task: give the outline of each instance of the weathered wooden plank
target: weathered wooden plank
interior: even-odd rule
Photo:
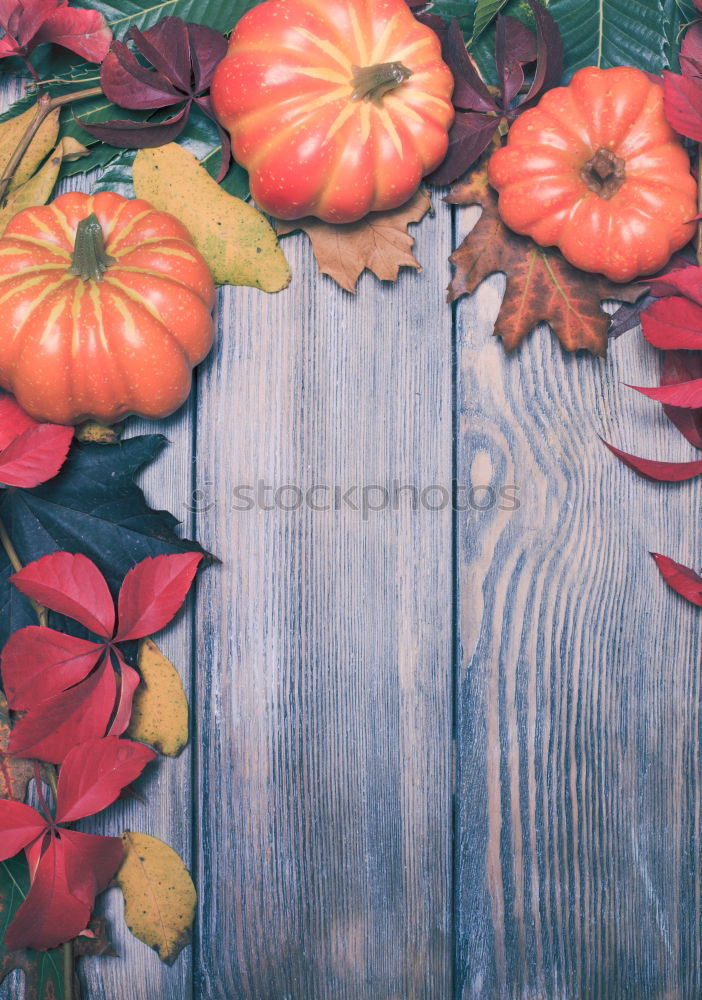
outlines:
[[[155,953],[131,935],[124,920],[122,896],[120,890],[110,890],[99,899],[96,912],[107,914],[118,959],[100,958],[80,960],[79,967],[85,994],[91,1000],[157,1000],[189,1000],[192,996],[193,950],[187,946],[171,968],[163,964]],[[126,829],[140,831],[162,839],[177,851],[188,866],[192,868],[192,747],[188,746],[177,759],[159,758],[136,785],[137,790],[146,800],[145,804],[135,799],[121,800],[93,820],[90,828],[94,832],[115,835]],[[130,420],[125,428],[125,437],[141,433],[161,433],[171,442],[153,464],[141,474],[139,481],[151,505],[157,509],[167,509],[183,521],[183,533],[192,537],[191,500],[193,471],[194,403],[192,398],[178,413],[162,422]],[[187,696],[191,697],[192,663],[192,633],[194,602],[191,594],[184,608],[167,628],[156,636],[158,645],[180,671]]]
[[[366,276],[354,298],[319,276],[302,236],[284,241],[295,271],[291,289],[274,297],[239,288],[225,293],[219,348],[200,376],[197,452],[198,487],[205,493],[198,537],[223,560],[200,581],[197,604],[198,748],[196,763],[200,835],[200,909],[196,995],[220,1000],[367,1000],[442,998],[450,996],[450,730],[451,650],[450,511],[411,510],[409,491],[400,496],[399,510],[351,511],[342,497],[347,488],[378,485],[451,486],[450,312],[443,303],[451,215],[442,205],[416,232],[424,275],[405,274],[394,288]],[[273,508],[273,490],[287,485],[303,489],[323,485],[310,500],[331,510]],[[267,486],[254,510],[244,510],[240,486]],[[289,488],[278,500],[291,507],[296,494]],[[377,507],[383,494],[376,489],[365,496]]]
[[[628,450],[651,457],[689,458],[692,450],[662,417],[660,410],[620,384],[656,384],[658,356],[633,332],[613,344],[609,362],[566,355],[544,329],[510,357],[490,334],[503,280],[495,277],[475,298],[458,305],[458,480],[475,485],[517,485],[519,509],[470,510],[458,515],[459,668],[457,718],[457,996],[464,1000],[495,998],[685,1000],[700,996],[700,614],[662,584],[647,550],[659,550],[694,566],[698,561],[699,483],[671,487],[648,484],[617,463],[598,443],[597,433]]]

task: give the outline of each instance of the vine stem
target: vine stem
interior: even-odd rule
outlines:
[[[0,542],[15,572],[21,571],[23,567],[9,534],[3,521],[0,518]],[[33,609],[34,609],[40,626],[46,627],[48,624],[48,613],[46,608],[30,598]]]
[[[42,124],[51,112],[60,107],[76,101],[100,96],[104,93],[101,87],[95,87],[53,98],[48,94],[43,94],[38,98],[37,109],[35,114],[7,164],[4,175],[0,180],[0,203],[5,197],[12,179],[23,157]]]

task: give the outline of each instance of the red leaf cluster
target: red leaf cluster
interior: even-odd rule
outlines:
[[[29,863],[31,886],[26,898],[6,932],[5,945],[8,950],[29,947],[40,949],[52,948],[80,934],[88,923],[96,895],[106,888],[121,862],[122,843],[120,838],[90,835],[69,829],[64,825],[99,812],[115,801],[123,787],[134,781],[156,754],[150,748],[128,740],[108,737],[87,741],[75,747],[67,754],[59,775],[54,816],[49,810],[38,779],[37,787],[42,813],[20,802],[0,800],[0,860],[8,859],[24,848]]]
[[[220,32],[200,24],[188,23],[177,17],[165,17],[144,32],[133,26],[126,36],[153,69],[145,66],[124,42],[114,41],[101,69],[101,85],[107,98],[120,107],[133,110],[148,111],[180,107],[176,114],[164,121],[113,120],[92,124],[79,120],[81,127],[97,138],[111,145],[124,148],[152,148],[171,142],[184,131],[193,103],[217,125],[222,147],[220,170],[217,179],[221,180],[227,172],[231,157],[229,136],[216,120],[208,91],[215,68],[227,51],[227,40]]]
[[[686,33],[681,46],[680,55],[681,74],[676,74],[668,71],[664,72],[665,100],[665,114],[671,125],[681,134],[697,142],[702,142],[702,23],[696,23],[691,26]],[[702,0],[694,0],[696,7],[702,11]]]
[[[452,100],[457,113],[450,132],[447,156],[439,167],[427,179],[432,184],[449,184],[464,173],[490,145],[502,122],[511,120],[536,103],[545,91],[558,84],[563,72],[563,46],[557,23],[538,0],[527,0],[536,21],[536,36],[517,18],[500,15],[496,21],[495,56],[500,93],[494,93],[484,82],[466,48],[458,20],[454,19],[448,26],[435,15],[419,12],[416,16],[434,30],[440,37],[443,57],[453,73],[455,84]],[[530,83],[525,87],[525,67],[533,67]],[[409,2],[412,9],[421,11],[421,4]]]
[[[2,675],[9,707],[27,713],[15,723],[8,748],[13,755],[60,763],[77,744],[100,737],[121,735],[129,723],[134,692],[140,677],[124,658],[118,644],[153,634],[163,628],[181,607],[202,557],[198,552],[143,559],[126,574],[120,590],[116,609],[105,579],[93,562],[83,555],[57,551],[28,565],[10,579],[21,592],[46,608],[75,620],[97,636],[95,640],[81,639],[47,627],[28,626],[12,633],[2,652]]]
[[[101,62],[107,54],[112,37],[112,33],[103,16],[96,11],[70,8],[67,0],[0,0],[0,24],[4,33],[0,41],[0,57],[17,56],[25,60],[32,74],[37,76],[28,58],[36,47],[44,43],[54,43],[77,54],[89,62]]]
[[[56,476],[65,459],[73,437],[73,428],[52,424],[41,424],[32,419],[16,402],[12,396],[3,393],[0,397],[0,483],[12,487],[32,488]]]

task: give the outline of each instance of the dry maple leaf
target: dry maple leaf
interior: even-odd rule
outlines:
[[[32,760],[11,757],[8,751],[8,747],[11,729],[11,723],[6,699],[4,694],[0,691],[0,799],[11,799],[20,802],[24,801],[27,786],[34,773]]]
[[[396,281],[401,267],[411,267],[421,271],[421,266],[412,253],[415,238],[406,231],[409,224],[419,222],[431,208],[431,198],[421,189],[404,205],[391,211],[372,213],[358,222],[347,224],[331,224],[309,217],[291,222],[276,221],[278,236],[302,229],[310,238],[320,272],[328,275],[345,290],[354,293],[361,273],[366,269],[370,270],[381,280]]]
[[[571,266],[555,248],[544,248],[507,228],[498,216],[496,192],[487,183],[486,161],[482,162],[451,190],[445,201],[457,205],[480,205],[483,210],[478,222],[449,259],[456,270],[448,288],[448,301],[453,302],[462,295],[472,293],[485,278],[496,271],[507,275],[507,287],[493,333],[501,337],[507,350],[512,350],[542,321],[548,323],[566,350],[586,349],[596,355],[606,355],[610,317],[601,309],[601,301],[608,298],[632,303],[644,292],[642,285],[617,285],[601,275],[585,273]]]

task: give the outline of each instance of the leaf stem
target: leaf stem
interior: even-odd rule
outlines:
[[[3,521],[0,518],[0,542],[15,572],[21,571],[23,567],[15,548]],[[32,599],[29,600],[37,616],[39,625],[44,627],[48,626],[48,613],[46,608]]]
[[[102,87],[94,87],[57,97],[51,98],[49,94],[41,94],[38,99],[36,112],[10,159],[7,165],[4,176],[0,180],[0,203],[4,199],[16,171],[23,157],[42,124],[49,114],[57,108],[76,101],[99,96],[103,94]]]

